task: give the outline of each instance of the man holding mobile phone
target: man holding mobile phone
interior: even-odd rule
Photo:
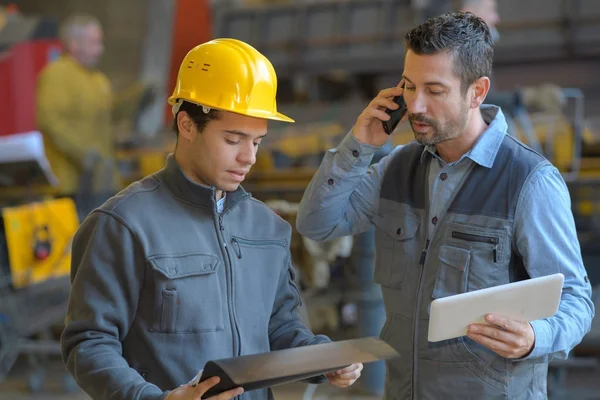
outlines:
[[[589,330],[594,311],[591,289],[582,260],[571,210],[569,194],[560,173],[548,161],[507,134],[507,124],[499,107],[482,105],[489,90],[493,50],[492,36],[484,20],[469,13],[451,13],[432,18],[405,36],[405,60],[402,81],[397,87],[383,90],[362,112],[352,130],[335,150],[329,151],[302,198],[297,220],[298,232],[316,241],[362,232],[374,225],[376,232],[375,282],[381,284],[388,318],[380,336],[403,356],[387,363],[386,399],[545,399],[548,361],[553,358],[564,358]],[[506,319],[499,315],[486,315],[487,325],[471,325],[468,336],[435,343],[427,342],[430,304],[434,299],[559,272],[566,277],[559,310],[554,317],[529,323]],[[386,109],[397,110],[395,96],[403,96],[416,141],[396,149],[378,163],[369,167],[373,153],[389,140],[382,124],[391,118]]]

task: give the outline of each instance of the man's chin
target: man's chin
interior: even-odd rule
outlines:
[[[233,192],[237,190],[239,188],[240,184],[241,183],[224,183],[218,186],[218,190],[222,190],[224,192]]]
[[[415,140],[420,144],[426,146],[432,145],[432,138],[427,136],[426,134],[420,134],[416,132],[414,132]]]

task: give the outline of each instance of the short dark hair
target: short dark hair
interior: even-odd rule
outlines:
[[[213,109],[210,110],[209,113],[204,113],[201,106],[187,101],[183,101],[177,113],[177,114],[183,111],[185,111],[194,123],[198,131],[202,132],[208,123],[212,120],[220,119],[219,110]],[[175,115],[172,124],[172,128],[174,132],[178,135],[179,133],[177,121],[177,115]]]
[[[493,49],[493,43],[489,28],[482,19],[469,12],[453,12],[430,18],[419,26],[408,32],[405,37],[405,52],[410,50],[419,55],[432,55],[447,52],[453,55],[455,72],[461,80],[463,95],[474,81],[484,76],[490,76],[492,71]]]

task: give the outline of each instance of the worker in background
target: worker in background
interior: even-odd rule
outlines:
[[[500,107],[482,104],[489,90],[493,55],[492,35],[484,21],[470,13],[449,13],[430,19],[406,34],[404,73],[397,87],[382,90],[361,113],[352,129],[336,149],[328,152],[305,192],[298,211],[297,228],[301,234],[318,241],[366,231],[375,225],[375,282],[381,284],[388,319],[381,334],[403,357],[387,362],[386,399],[538,399],[546,397],[548,362],[554,358],[564,359],[589,330],[594,313],[590,285],[582,259],[571,208],[569,193],[560,173],[548,161],[507,134],[507,124]],[[487,325],[471,324],[467,336],[431,344],[427,340],[430,303],[435,299],[560,272],[566,277],[557,315],[530,323],[486,314]],[[392,97],[403,95],[416,141],[397,148],[378,163],[369,167],[374,152],[390,139],[381,124],[390,118],[384,110],[398,108]]]
[[[119,189],[119,177],[115,161],[115,136],[114,122],[121,117],[132,114],[148,89],[140,84],[135,85],[119,98],[114,97],[109,78],[97,68],[100,58],[104,51],[102,27],[96,18],[88,15],[74,15],[64,21],[60,33],[64,48],[64,54],[42,70],[38,79],[36,116],[38,128],[43,134],[46,154],[52,169],[59,180],[59,186],[54,194],[74,197],[78,207],[85,214]]]
[[[486,99],[487,103],[500,106],[504,112],[510,115],[514,114],[516,110],[523,106],[535,110],[553,113],[560,113],[565,101],[562,90],[558,85],[547,83],[535,86],[527,86],[513,90],[499,90],[495,88],[492,81],[492,85]],[[465,12],[470,12],[483,19],[489,27],[494,43],[497,43],[500,37],[497,27],[500,21],[496,0],[455,0],[456,9]]]
[[[196,385],[186,383],[210,360],[219,359],[327,342],[327,337],[314,335],[301,321],[297,310],[301,297],[293,281],[294,273],[290,258],[291,226],[264,204],[253,198],[240,185],[256,160],[256,153],[267,132],[267,120],[294,121],[276,110],[277,77],[269,60],[248,44],[234,39],[217,39],[193,48],[182,61],[174,93],[168,100],[172,106],[177,143],[174,153],[168,156],[164,169],[133,184],[92,212],[77,232],[72,245],[72,288],[61,345],[64,362],[80,386],[94,399],[198,399],[218,381],[212,379]],[[351,386],[360,375],[362,364],[355,364],[328,376],[330,382],[339,386]],[[237,388],[221,395],[220,400],[240,395],[244,399],[267,400],[271,395],[267,389],[243,393]],[[312,382],[323,382],[327,378],[322,376]]]

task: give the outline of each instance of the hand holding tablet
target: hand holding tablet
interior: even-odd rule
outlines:
[[[564,276],[560,273],[460,294],[434,300],[431,305],[428,339],[431,343],[467,335],[468,327],[473,324],[496,325],[504,323],[506,319],[525,323],[535,320],[551,317],[557,312],[561,297],[564,280]],[[492,313],[498,319],[492,323],[484,317]],[[512,324],[506,328],[516,330],[522,327]]]

